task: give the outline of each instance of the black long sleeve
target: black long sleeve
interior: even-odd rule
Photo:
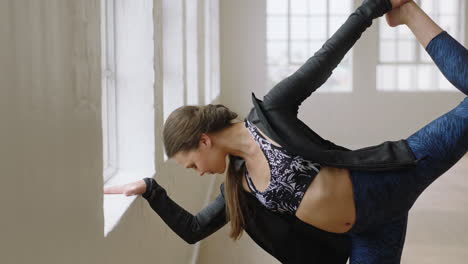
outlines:
[[[347,19],[343,25],[325,42],[323,46],[294,73],[277,84],[263,97],[263,106],[272,108],[279,107],[284,107],[289,108],[297,114],[300,104],[327,80],[340,62],[366,29],[371,26],[373,19],[381,16],[393,8],[389,0],[365,0]]]
[[[146,191],[141,196],[146,199],[151,207],[174,232],[188,243],[193,244],[205,238],[218,230],[226,224],[225,205],[224,197],[221,193],[195,216],[184,209],[167,196],[166,190],[159,185],[153,178],[144,178],[146,185]]]

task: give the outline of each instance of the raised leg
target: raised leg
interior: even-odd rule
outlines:
[[[421,161],[417,168],[411,173],[415,174],[411,176],[414,186],[410,196],[413,203],[417,197],[434,181],[448,170],[460,160],[468,152],[468,97],[466,97],[459,105],[447,113],[441,116],[419,130],[406,139],[408,144],[418,159],[426,155],[427,159]]]
[[[408,213],[402,217],[393,221],[359,234],[353,234],[350,236],[351,240],[351,245],[350,264],[399,264],[401,260],[401,257],[405,241],[408,221]]]
[[[450,111],[434,120],[411,135],[406,140],[417,159],[421,159],[415,168],[377,172],[350,170],[350,174],[353,186],[353,192],[356,209],[356,223],[348,233],[352,235],[364,233],[386,223],[391,222],[407,214],[423,191],[442,175],[457,163],[468,152],[468,96],[463,101]]]

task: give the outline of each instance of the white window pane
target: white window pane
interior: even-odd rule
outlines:
[[[286,15],[288,12],[288,1],[286,0],[267,0],[267,13],[270,14],[281,14]]]
[[[269,86],[272,87],[273,86],[289,75],[289,69],[287,66],[283,66],[271,65],[270,64],[268,74],[269,82]]]
[[[268,41],[267,51],[268,55],[268,63],[271,64],[286,64],[287,62],[287,42],[285,41]]]
[[[433,62],[432,58],[430,56],[424,48],[421,48],[419,49],[420,53],[420,58],[422,62]]]
[[[397,43],[396,62],[401,62],[396,71],[397,89],[402,91],[409,90],[442,90],[451,91],[455,89],[451,83],[443,76],[435,65],[432,59],[417,41],[411,31],[406,27],[397,27]],[[460,23],[460,5],[464,0],[451,0],[447,1],[431,0],[420,0],[419,3],[422,9],[444,29],[455,38],[458,39],[463,31],[465,26]],[[379,34],[381,43],[379,56],[381,61],[388,63],[391,58],[385,49],[392,46],[391,42],[381,42],[384,40],[393,39],[394,36],[388,26],[384,28],[384,19],[380,18]],[[378,86],[384,85],[382,78],[378,76]],[[378,71],[380,75],[385,70],[378,67]],[[416,62],[420,64],[412,64]]]
[[[351,58],[350,60],[352,52],[351,50],[350,52],[349,52],[344,56],[343,60],[339,63],[338,67],[342,68],[344,70],[350,70],[351,64],[350,62]]]
[[[448,32],[452,37],[457,38],[458,38],[459,33],[458,28],[458,24],[455,16],[440,16],[438,20],[438,23],[440,27]]]
[[[350,14],[351,6],[351,1],[349,0],[329,0],[329,4],[330,8],[329,10],[330,14],[335,15],[339,15],[337,14],[343,15]]]
[[[325,15],[327,12],[327,5],[326,1],[328,0],[309,0],[310,12],[310,14],[318,14]],[[291,0],[294,1],[296,0]]]
[[[400,61],[410,62],[415,60],[415,42],[413,41],[399,41],[398,44],[398,52],[397,56],[399,62]]]
[[[288,35],[287,22],[287,17],[285,16],[269,16],[267,19],[268,22],[267,27],[267,38],[270,39],[278,39],[283,40],[287,39]]]
[[[377,68],[377,89],[380,90],[387,91],[391,91],[395,90],[396,76],[396,67],[392,65],[379,65]]]
[[[294,40],[304,40],[308,39],[308,33],[309,31],[306,17],[291,17],[291,39]]]
[[[380,35],[380,39],[396,39],[397,28],[393,28],[387,25],[385,19],[379,19],[379,25]]]
[[[309,22],[310,34],[310,38],[316,40],[324,40],[327,38],[326,27],[326,16],[312,16],[314,17],[310,17]]]
[[[380,44],[380,53],[379,51],[380,57],[380,61],[383,62],[395,62],[397,58],[396,55],[396,42],[394,41],[381,41]]]
[[[414,71],[414,66],[401,65],[397,67],[398,77],[397,89],[401,91],[406,91],[415,90],[413,89],[412,88],[412,77],[415,76]]]
[[[423,73],[427,75],[425,76],[418,76],[419,80],[425,78],[426,80],[424,83],[428,84],[423,86],[419,84],[419,88],[424,90],[427,91],[434,91],[439,90],[439,72],[440,72],[436,66],[432,64],[427,64],[429,65],[421,65],[419,66],[424,68],[426,69],[422,69]],[[420,74],[418,71],[418,75]]]
[[[295,41],[291,42],[291,61],[292,63],[296,63],[303,64],[307,59],[309,57],[308,46],[306,41]]]
[[[287,75],[285,76],[288,76],[292,74],[298,70],[302,65],[303,64],[293,64],[289,65],[287,72]]]
[[[430,15],[430,14],[434,13],[434,1],[441,1],[439,0],[421,0],[420,8],[424,10],[424,11]]]
[[[333,72],[333,75],[327,80],[327,84],[330,88],[331,90],[336,91],[350,90],[351,89],[350,78],[349,70],[347,66],[341,63]]]
[[[433,77],[434,72],[433,71],[433,66],[431,65],[419,65],[417,68],[417,80],[418,84],[417,86],[418,90],[427,90],[431,89],[434,84],[433,80],[431,80]]]
[[[441,70],[437,70],[438,81],[439,89],[442,90],[447,90],[453,87],[453,86],[443,75],[440,71]]]
[[[401,26],[396,28],[397,30],[397,35],[399,39],[415,39],[414,35],[409,28],[410,27],[405,26]],[[388,25],[387,27],[389,27]]]
[[[330,16],[329,19],[329,25],[330,29],[329,33],[329,37],[334,34],[337,30],[345,21],[347,17],[345,16]]]
[[[325,43],[322,41],[310,41],[309,44],[309,54],[312,55],[316,53],[322,46]]]
[[[444,1],[440,1],[439,6],[440,8],[439,13],[445,15],[454,15],[458,13],[458,0],[442,0]]]
[[[308,10],[308,0],[292,0],[291,2],[290,0],[291,6],[291,14],[294,15],[300,14],[301,15],[306,15]]]

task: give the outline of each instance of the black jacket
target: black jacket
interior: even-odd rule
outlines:
[[[341,60],[362,34],[372,23],[373,19],[381,16],[391,9],[390,0],[365,0],[328,41],[296,72],[275,86],[264,96],[263,101],[258,100],[252,92],[253,107],[246,118],[254,124],[264,133],[292,153],[299,155],[325,166],[374,171],[414,167],[417,161],[404,139],[393,142],[387,141],[379,145],[352,151],[322,138],[297,118],[299,106],[309,95],[324,83]],[[283,263],[346,263],[350,250],[350,241],[348,235],[323,231],[300,221],[295,217],[271,212],[262,206],[251,193],[244,192],[248,213],[245,231],[261,248]],[[220,194],[207,206],[194,216],[178,205],[167,196],[166,192],[154,179],[144,178],[147,188],[143,196],[171,229],[183,239],[192,244],[212,234],[226,224],[224,186],[220,186]],[[235,166],[243,166],[243,160],[238,159]]]
[[[252,194],[245,192],[248,213],[246,219],[245,232],[262,248],[282,263],[288,263],[292,264],[307,263],[345,264],[349,256],[350,248],[350,241],[347,235],[327,232],[316,228],[301,221],[293,216],[271,212],[261,205]],[[207,237],[227,224],[225,211],[224,182],[220,187],[220,194],[204,208],[194,216],[176,203],[168,196],[166,190],[159,185],[153,178],[143,178],[148,187],[142,197],[146,199],[152,208],[175,233],[189,244],[193,244]]]

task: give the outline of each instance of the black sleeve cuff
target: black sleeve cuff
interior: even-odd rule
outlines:
[[[153,178],[149,178],[147,177],[143,179],[145,181],[146,185],[146,189],[144,193],[142,195],[143,198],[147,199],[149,198],[151,194],[151,190],[153,186],[157,185],[157,183]]]

